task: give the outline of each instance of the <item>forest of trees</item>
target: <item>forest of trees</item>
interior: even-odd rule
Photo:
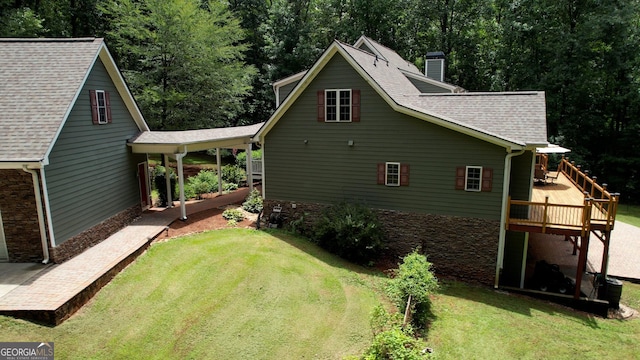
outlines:
[[[472,91],[542,90],[546,92],[549,141],[572,149],[571,158],[609,184],[610,190],[622,193],[622,201],[640,202],[640,68],[640,0],[251,0],[0,0],[0,37],[104,37],[152,129],[187,129],[257,123],[267,120],[274,108],[273,81],[309,68],[334,38],[351,44],[363,34],[395,50],[406,59],[423,68],[425,52],[442,50],[446,55],[446,81]]]

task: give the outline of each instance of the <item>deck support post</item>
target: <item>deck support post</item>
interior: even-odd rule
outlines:
[[[610,231],[605,231],[603,234],[603,256],[602,260],[601,269],[600,271],[602,275],[602,277],[606,282],[606,279],[608,272],[609,250],[610,242]]]
[[[165,175],[166,191],[167,197],[166,195],[167,203],[167,208],[173,208],[172,189],[169,162],[169,158],[167,154],[163,154],[164,161],[165,165]]]
[[[587,256],[587,252],[589,245],[589,239],[590,233],[586,232],[585,234],[580,236],[580,256],[578,262],[576,277],[576,282],[575,286],[574,299],[579,299],[581,292],[581,285],[583,276],[586,268]]]

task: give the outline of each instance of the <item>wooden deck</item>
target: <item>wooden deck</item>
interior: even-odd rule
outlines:
[[[537,182],[533,188],[531,201],[509,200],[509,209],[507,229],[517,231],[535,232],[575,236],[584,236],[586,232],[595,230],[604,231],[612,231],[615,223],[615,214],[618,202],[618,195],[607,192],[605,187],[601,186],[567,161],[563,161],[560,171],[547,173],[549,177],[546,181]]]

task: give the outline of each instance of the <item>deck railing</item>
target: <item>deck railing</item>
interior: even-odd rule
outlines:
[[[568,159],[563,157],[558,168],[585,196],[584,204],[580,205],[560,204],[549,203],[548,196],[544,203],[509,199],[506,228],[515,224],[542,228],[542,232],[546,232],[547,228],[551,227],[569,230],[589,231],[594,226],[607,231],[613,230],[619,198],[619,193],[608,193],[606,184],[598,185],[596,177],[589,177],[588,172],[582,170]],[[547,164],[546,157],[539,162]]]
[[[510,225],[523,225],[536,227],[540,227],[543,233],[546,233],[548,228],[552,227],[570,230],[583,230],[590,223],[591,215],[591,202],[586,200],[584,205],[552,204],[547,201],[543,202],[533,202],[517,200],[513,200],[509,197],[508,219],[507,230]]]
[[[262,174],[262,160],[260,159],[252,159],[251,163],[252,169],[252,174],[255,176],[261,176]]]

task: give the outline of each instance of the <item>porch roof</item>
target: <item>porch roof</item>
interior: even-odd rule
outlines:
[[[176,131],[144,131],[128,142],[134,153],[147,153],[174,154],[204,150],[216,148],[226,148],[239,147],[254,142],[252,138],[264,123],[259,123],[253,125],[211,129]]]

